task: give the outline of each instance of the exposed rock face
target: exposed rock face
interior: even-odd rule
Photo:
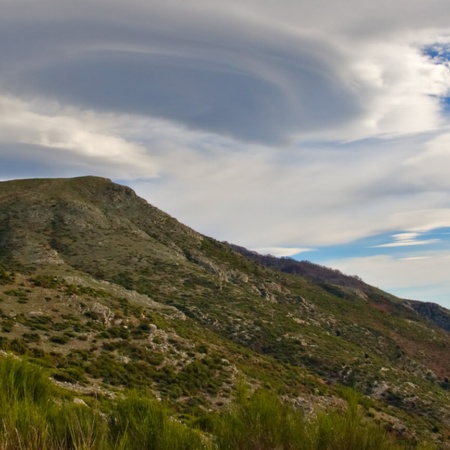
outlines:
[[[407,300],[407,304],[409,305],[419,314],[424,317],[428,319],[433,323],[446,331],[450,331],[450,311],[447,310],[439,305],[433,303],[427,302],[423,302]]]
[[[99,317],[101,321],[105,324],[106,327],[110,327],[112,325],[114,318],[114,314],[109,307],[106,306],[100,303],[96,302],[89,308],[89,312],[93,313]]]

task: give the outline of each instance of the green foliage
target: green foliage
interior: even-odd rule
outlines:
[[[49,340],[50,342],[62,345],[67,344],[70,340],[70,336],[66,335],[67,334],[63,334],[61,335],[55,335],[50,337]]]
[[[184,450],[205,449],[205,445],[199,433],[180,424],[170,419],[167,411],[155,400],[148,399],[137,393],[133,393],[124,399],[117,402],[110,416],[110,428],[113,441],[120,448],[131,450],[149,449],[154,450]]]
[[[53,404],[51,408],[47,411],[48,441],[48,450],[109,450],[114,448],[109,445],[108,440],[108,427],[106,421],[99,412],[88,407],[87,405],[70,403],[66,402],[60,406]]]
[[[165,367],[155,375],[162,385],[162,390],[167,393],[171,398],[177,398],[183,395],[188,396],[192,396],[200,392],[205,392],[211,395],[217,395],[223,383],[228,381],[228,374],[223,369],[223,364],[220,357],[217,355],[213,357],[206,357],[200,360],[195,360],[185,366],[177,372],[170,366]]]
[[[301,432],[305,424],[303,413],[295,411],[287,405],[282,404],[273,393],[260,391],[249,397],[247,389],[242,386],[238,390],[236,403],[220,417],[214,430],[219,450],[263,450],[300,448],[302,447],[292,447],[294,435],[296,440],[299,444],[304,440]]]
[[[76,404],[63,397],[52,384],[44,371],[37,366],[10,357],[0,359],[0,378],[3,382],[0,386],[0,449],[5,450],[25,449],[30,450],[159,450],[198,450],[206,448],[199,433],[171,419],[166,409],[155,400],[150,400],[141,394],[133,393],[123,399],[117,401],[105,414],[84,404]]]
[[[348,394],[346,410],[342,411],[337,410],[325,413],[318,414],[317,419],[309,425],[309,433],[312,444],[311,448],[319,450],[323,449],[338,450],[393,450],[402,448],[401,444],[396,444],[384,429],[364,419],[363,410],[359,405],[356,395],[352,394]]]
[[[57,371],[52,375],[54,379],[59,381],[73,383],[83,383],[87,381],[87,380],[81,368],[77,367],[70,367],[65,369],[61,369]]]
[[[389,436],[385,430],[364,417],[364,408],[358,403],[358,398],[351,390],[347,390],[347,405],[345,409],[322,412],[308,419],[302,412],[281,401],[274,393],[262,390],[250,395],[243,385],[239,386],[235,403],[222,413],[213,415],[203,413],[194,423],[208,433],[208,438],[200,432],[173,419],[169,411],[146,391],[133,391],[116,400],[100,403],[92,399],[89,406],[81,401],[74,403],[69,395],[52,384],[46,372],[36,365],[10,357],[1,357],[0,365],[0,449],[5,450],[25,449],[30,450],[203,450],[403,450],[411,448]],[[436,448],[429,444],[417,445],[417,450],[432,450]]]
[[[8,290],[4,292],[5,294],[9,296],[16,297],[18,302],[21,303],[27,303],[28,299],[27,292],[21,289],[11,289],[13,290]]]
[[[44,411],[53,392],[53,388],[49,380],[41,369],[35,366],[33,367],[19,360],[10,357],[0,359],[0,379],[2,380],[0,392],[0,448],[7,450],[19,448],[26,448],[31,450],[45,448],[45,434],[47,427]]]
[[[115,277],[114,276],[112,281],[120,285],[121,285],[127,289],[133,289],[134,285],[134,281],[132,275],[128,272],[120,272]]]
[[[44,402],[50,396],[53,391],[53,387],[50,381],[46,376],[44,371],[37,366],[32,365],[12,357],[1,357],[0,362],[0,374],[1,384],[0,395],[1,409],[5,409],[9,403],[28,400],[38,404]]]
[[[238,391],[237,399],[227,412],[218,417],[212,425],[208,424],[214,434],[218,450],[386,450],[406,450],[407,446],[395,441],[381,426],[376,425],[364,418],[363,409],[358,402],[358,398],[351,390],[347,391],[347,407],[343,410],[336,409],[332,411],[320,412],[314,417],[306,419],[302,412],[293,408],[290,404],[282,403],[276,395],[270,392],[260,390],[250,396],[246,388],[241,386]]]
[[[20,339],[13,339],[9,344],[9,350],[10,350],[18,354],[23,355],[27,354],[28,350],[28,348],[24,340],[19,338]]]
[[[39,330],[48,331],[52,329],[53,329],[53,321],[51,317],[43,315],[40,315],[36,316],[29,316],[25,319],[24,324],[24,325],[28,326],[31,330]]]
[[[35,286],[40,287],[54,289],[61,285],[62,284],[64,284],[63,280],[62,280],[55,276],[47,275],[41,275],[34,277],[31,281],[33,282]]]
[[[14,282],[15,278],[15,276],[14,272],[11,272],[6,270],[2,267],[0,267],[0,285],[6,285]]]

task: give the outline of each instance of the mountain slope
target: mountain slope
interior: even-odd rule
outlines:
[[[279,258],[269,255],[261,255],[253,251],[250,251],[243,247],[232,245],[233,249],[250,259],[261,265],[281,272],[293,274],[301,276],[321,285],[324,289],[334,291],[337,295],[346,296],[345,292],[349,290],[363,298],[370,300],[375,298],[388,300],[383,303],[391,311],[396,308],[404,308],[415,311],[419,315],[446,331],[450,331],[450,311],[434,303],[409,300],[394,300],[394,297],[387,294],[363,282],[359,277],[346,275],[338,270],[329,268],[306,261],[297,261],[290,258]]]
[[[300,272],[294,262],[255,256],[243,250],[201,235],[141,199],[130,189],[95,176],[71,179],[20,180],[0,183],[0,254],[1,342],[4,349],[30,354],[42,363],[54,368],[56,378],[63,382],[76,383],[86,389],[119,389],[123,387],[150,386],[154,392],[191,412],[199,407],[218,407],[228,401],[236,381],[242,376],[255,385],[269,386],[308,408],[335,403],[341,385],[353,386],[373,402],[373,415],[406,435],[435,433],[437,439],[445,440],[450,428],[449,395],[450,362],[448,356],[450,337],[447,331],[430,323],[415,303],[398,299],[351,277],[306,263],[307,272]]]

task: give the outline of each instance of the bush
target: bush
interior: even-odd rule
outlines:
[[[0,285],[5,285],[11,283],[13,283],[15,279],[15,274],[12,272],[10,272],[1,267],[0,268]]]
[[[149,399],[133,393],[124,399],[118,401],[111,415],[110,424],[111,436],[117,447],[129,450],[140,450],[144,449],[159,450],[188,450],[205,449],[206,447],[200,435],[195,431],[181,424],[171,420],[166,410],[155,400]]]
[[[217,439],[218,450],[244,450],[303,449],[304,435],[305,421],[302,413],[281,402],[275,394],[265,391],[259,391],[249,397],[246,387],[240,386],[238,390],[236,402],[228,411],[223,414],[217,422],[214,432]]]
[[[0,399],[2,406],[5,406],[10,402],[26,400],[30,400],[35,403],[40,403],[50,396],[53,390],[53,386],[43,370],[38,367],[12,357],[2,357],[0,360],[0,379],[2,380],[0,394]]]
[[[25,449],[30,450],[74,450],[78,449],[107,450],[107,424],[100,414],[84,405],[76,405],[59,398],[57,402],[53,401],[58,392],[46,373],[36,365],[10,357],[0,358],[0,378],[2,382],[0,388],[0,449],[5,450]]]
[[[40,275],[31,279],[35,286],[39,287],[55,289],[56,288],[62,284],[64,284],[64,281],[55,276],[47,275]]]
[[[55,335],[50,337],[49,340],[49,341],[53,343],[62,345],[67,344],[70,340],[70,336],[69,336],[65,334],[61,334],[63,335]]]
[[[371,423],[364,419],[363,411],[358,402],[357,395],[347,390],[347,408],[342,411],[338,410],[320,413],[314,418],[306,420],[302,413],[288,404],[283,404],[275,394],[262,390],[249,397],[246,388],[239,387],[236,403],[215,421],[213,432],[216,436],[216,442],[218,450],[378,450],[400,450],[406,448],[389,436],[382,427]]]
[[[382,427],[373,424],[364,419],[362,408],[359,406],[357,396],[350,391],[347,391],[347,408],[343,411],[334,411],[319,414],[316,420],[309,423],[309,434],[311,438],[312,448],[336,450],[392,450],[399,449],[402,447],[395,443]]]
[[[45,437],[46,425],[45,416],[42,412],[52,391],[52,385],[41,369],[23,362],[12,357],[7,357],[0,360],[0,378],[2,382],[0,392],[0,448],[7,450],[11,449],[22,448],[32,449],[45,448]]]

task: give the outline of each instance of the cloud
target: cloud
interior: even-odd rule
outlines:
[[[430,240],[417,241],[415,240],[403,240],[401,241],[384,244],[377,245],[371,247],[376,248],[399,247],[408,246],[426,245],[439,243],[439,239],[432,239]]]
[[[334,10],[339,23],[354,23],[356,17],[338,10],[330,3],[319,12],[317,8],[286,1],[275,9],[270,2],[264,2],[253,12],[252,2],[223,4],[198,1],[190,3],[172,2],[166,5],[134,1],[126,10],[117,2],[101,2],[70,4],[55,8],[53,2],[45,1],[38,11],[30,4],[30,20],[12,6],[10,14],[5,16],[0,38],[0,52],[3,62],[0,78],[5,89],[23,97],[43,96],[84,109],[142,115],[171,121],[193,129],[258,143],[284,145],[295,139],[316,135],[352,139],[388,133],[402,133],[435,129],[440,119],[440,97],[448,91],[449,82],[448,67],[434,62],[422,52],[412,36],[405,32],[381,42],[363,34],[360,40],[334,27],[323,12]],[[358,20],[373,21],[381,12],[355,4],[354,9],[363,15]],[[388,14],[383,13],[379,20],[387,23]]]
[[[43,45],[54,41],[55,35],[65,40],[69,34],[74,37],[63,50],[56,47],[55,54],[30,57],[32,62],[19,61],[0,72],[4,85],[15,94],[31,96],[40,95],[83,108],[143,115],[169,120],[191,128],[231,136],[239,140],[271,143],[284,143],[295,133],[339,126],[359,113],[361,109],[357,93],[344,78],[343,60],[338,71],[339,56],[331,43],[305,36],[291,36],[278,32],[268,38],[264,27],[253,27],[252,34],[230,22],[230,28],[235,31],[226,36],[210,31],[193,30],[197,22],[179,26],[175,37],[170,27],[156,29],[151,26],[154,19],[142,29],[125,29],[121,41],[117,42],[116,31],[103,24],[100,34],[95,23],[83,24],[83,36],[76,33],[82,24],[39,24],[29,30],[30,36],[38,35]]]
[[[403,233],[399,233],[392,235],[393,238],[398,241],[410,240],[414,240],[416,238],[420,236],[419,233],[415,232],[401,232]]]
[[[392,235],[392,237],[394,240],[393,242],[382,244],[372,246],[372,248],[380,248],[397,247],[414,246],[423,245],[436,244],[441,241],[438,239],[420,239],[420,234],[415,232],[406,232],[404,233],[400,233]]]
[[[428,259],[431,257],[425,256],[412,256],[414,257],[400,258],[401,261],[412,261]]]
[[[279,257],[290,257],[301,253],[313,251],[315,250],[312,248],[296,248],[274,247],[270,247],[266,248],[256,248],[250,249],[260,254],[265,255],[269,255]]]
[[[450,184],[450,180],[446,169],[450,164],[450,155],[448,151],[450,143],[450,134],[447,129],[443,129],[441,133],[428,140],[417,154],[405,159],[402,165],[402,168],[407,177],[419,187],[421,191],[428,190],[433,191],[436,193],[440,191],[443,195],[447,195]]]
[[[75,110],[61,110],[53,105],[32,104],[10,97],[0,96],[0,177],[20,177],[29,176],[33,171],[41,176],[60,175],[83,172],[92,173],[94,167],[96,174],[112,174],[123,179],[139,176],[150,178],[158,175],[158,161],[147,155],[142,147],[119,136],[111,131],[125,126],[124,119],[119,119],[112,116],[100,116],[90,112]]]
[[[352,146],[337,149],[330,144],[288,149],[276,153],[269,147],[237,144],[229,140],[190,133],[189,141],[183,133],[179,133],[177,139],[172,139],[172,147],[166,147],[163,140],[151,143],[153,151],[163,145],[158,157],[162,164],[164,176],[153,182],[131,182],[132,186],[142,195],[183,222],[208,235],[253,248],[276,247],[319,247],[346,243],[372,235],[391,233],[395,230],[410,230],[415,233],[450,224],[450,210],[446,196],[437,198],[435,190],[422,190],[399,172],[403,160],[421,151],[423,136],[417,139],[369,142],[365,145],[359,144],[357,150]]]

